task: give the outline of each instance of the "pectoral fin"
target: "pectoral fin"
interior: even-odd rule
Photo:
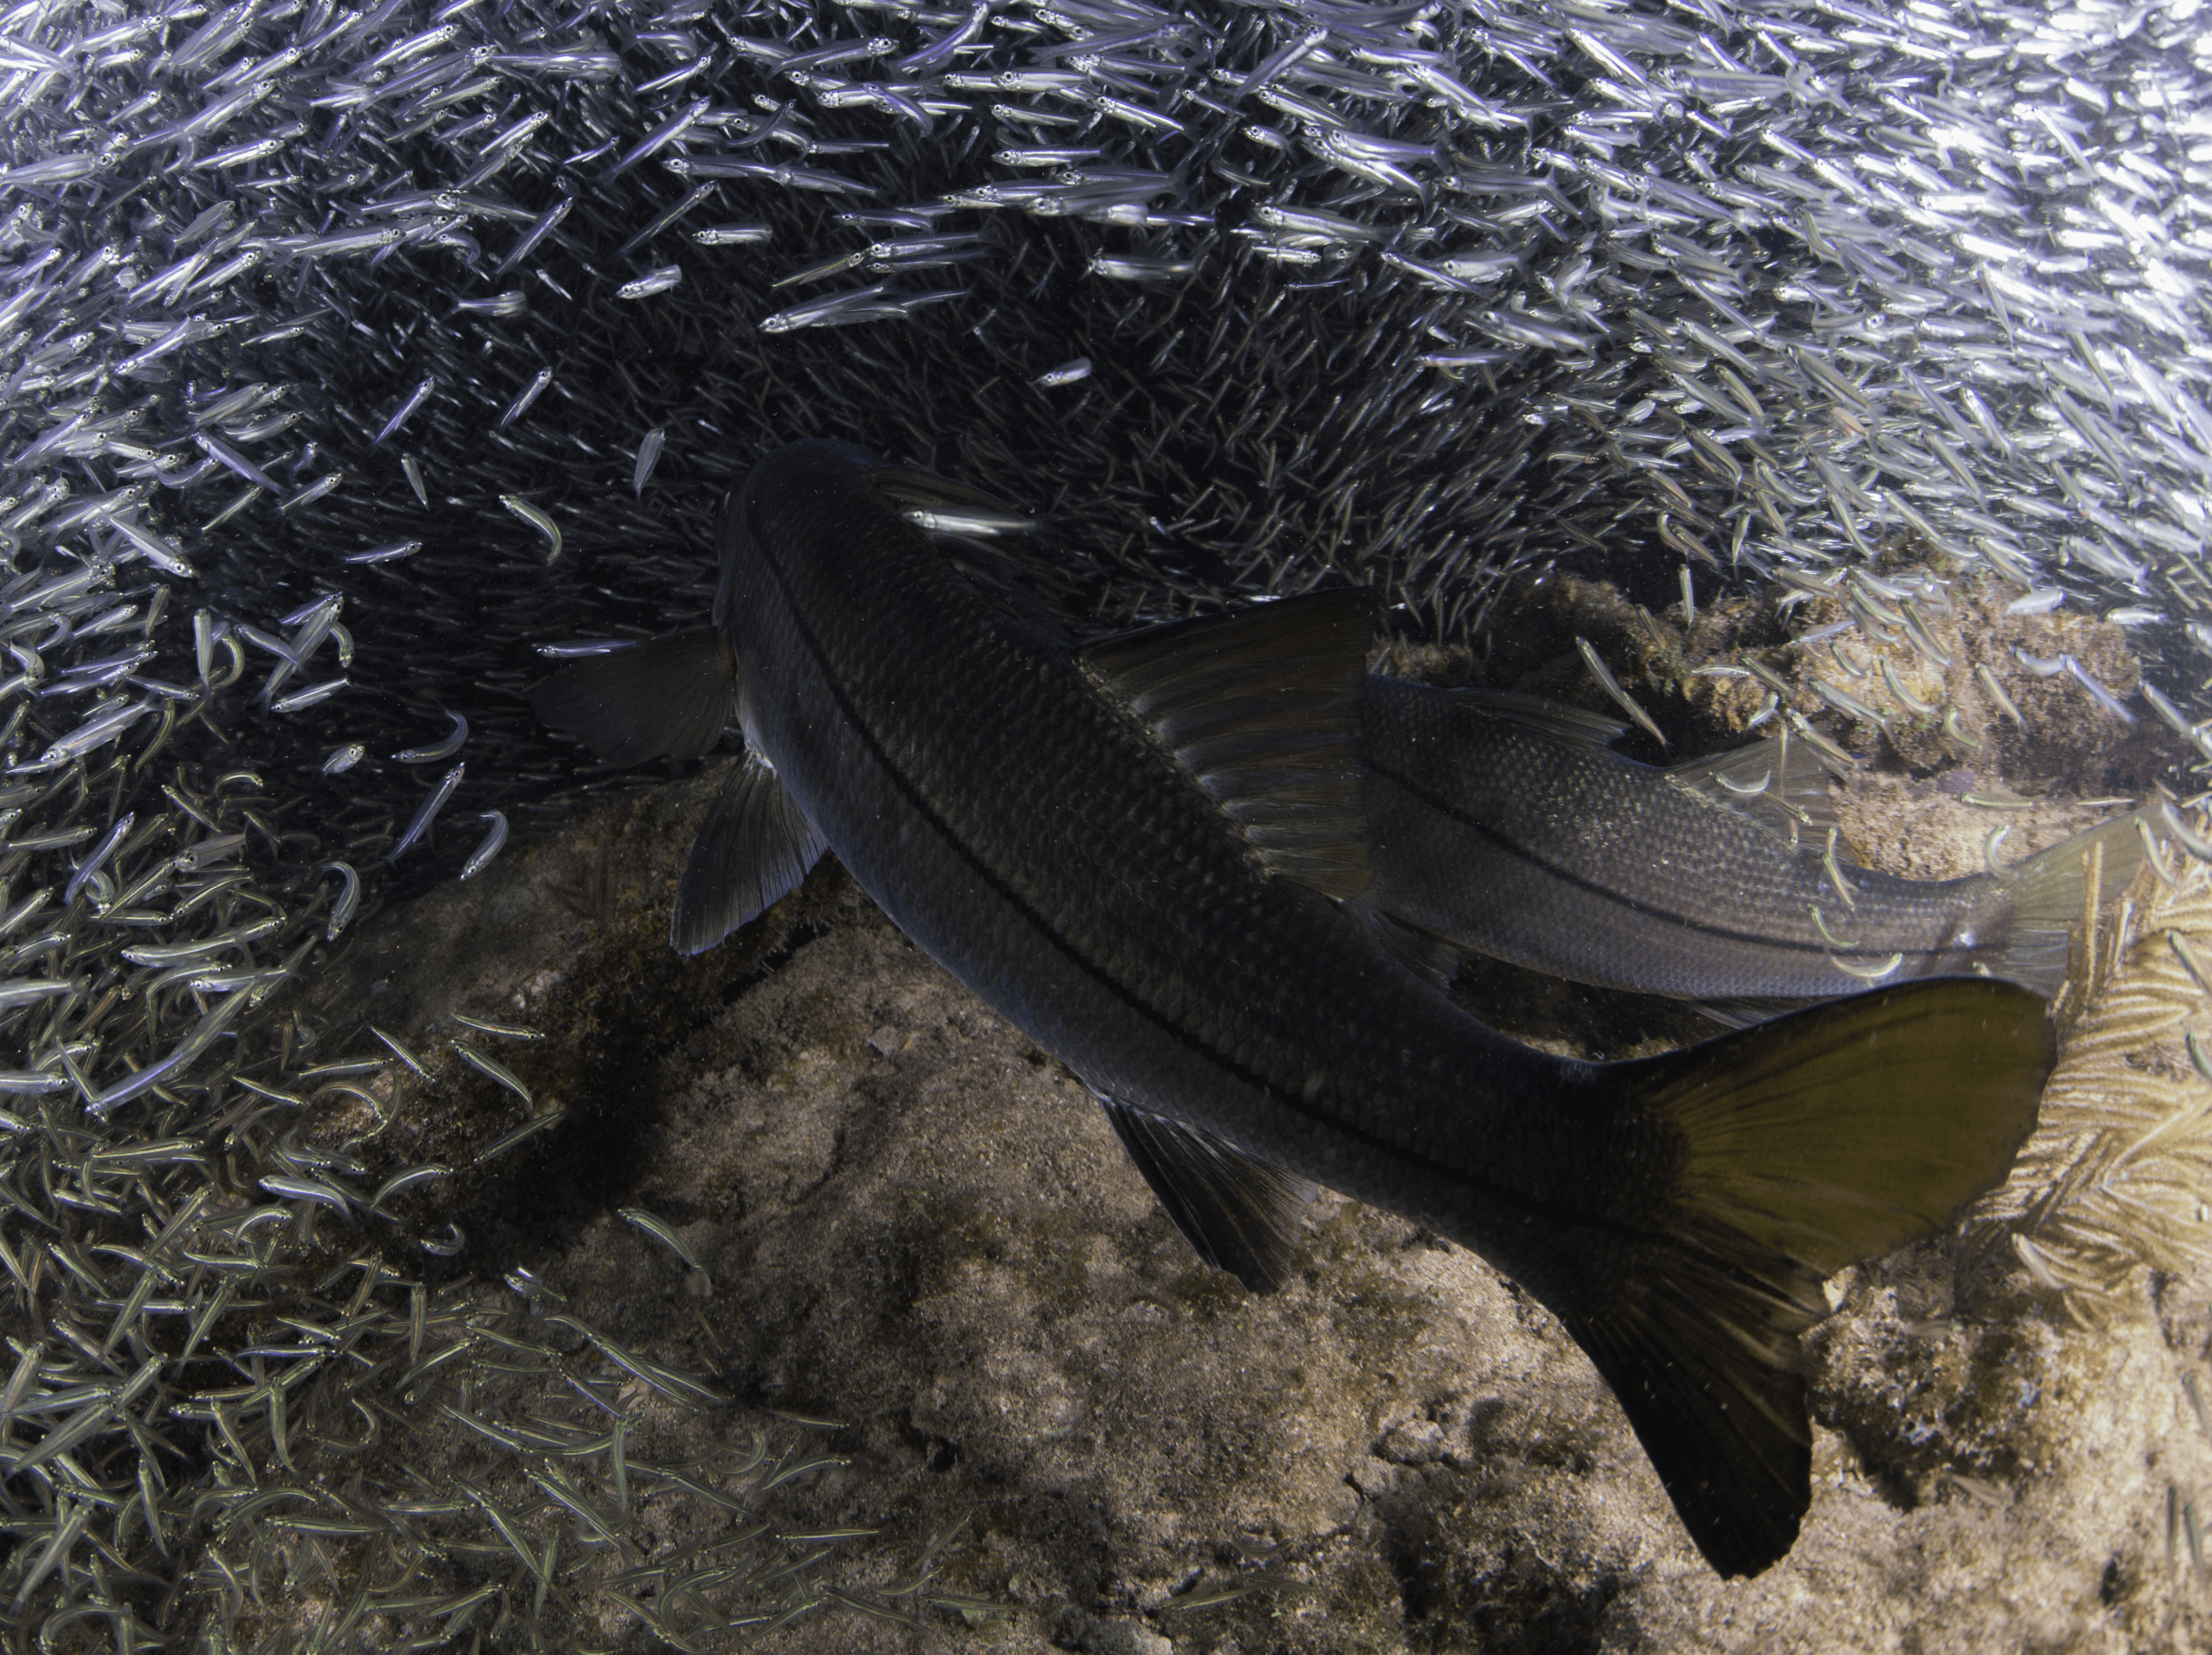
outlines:
[[[1370,879],[1358,751],[1358,718],[1373,630],[1374,597],[1367,591],[1338,591],[1282,600],[1229,615],[1164,625],[1096,643],[1079,656],[1094,683],[1127,709],[1209,792],[1271,870],[1342,899],[1360,895]]]
[[[1099,1098],[1121,1142],[1169,1215],[1205,1262],[1235,1275],[1249,1292],[1272,1293],[1289,1281],[1301,1208],[1313,1198],[1314,1186],[1267,1164],[1254,1159],[1213,1135],[1147,1114],[1102,1094]]]
[[[799,884],[825,848],[825,843],[810,819],[789,799],[774,770],[757,751],[749,749],[736,764],[713,805],[693,847],[679,884],[670,938],[676,951],[694,955],[714,946],[735,929],[757,917]]]
[[[574,660],[538,685],[532,697],[533,709],[546,726],[568,731],[597,756],[611,764],[631,764],[658,757],[696,758],[710,751],[737,711],[736,658],[726,631],[710,627],[686,630],[603,654]]]

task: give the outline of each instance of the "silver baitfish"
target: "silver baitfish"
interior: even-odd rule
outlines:
[[[1259,1289],[1286,1279],[1299,1194],[1321,1183],[1426,1225],[1482,1254],[1557,1313],[1614,1390],[1698,1549],[1723,1575],[1759,1572],[1789,1550],[1809,1501],[1809,1433],[1799,1334],[1828,1313],[1820,1283],[1839,1267],[1929,1234],[2003,1175],[2032,1123],[2052,1050],[2039,1000],[2011,984],[1963,979],[1912,984],[1824,1006],[1660,1057],[1603,1066],[1551,1057],[1492,1032],[1398,959],[1359,905],[1370,883],[1356,735],[1375,606],[1365,593],[1323,593],[1076,647],[981,590],[904,514],[914,508],[991,507],[974,491],[820,441],[773,453],[723,502],[714,627],[568,665],[537,691],[538,715],[611,758],[702,753],[734,714],[748,743],[678,887],[677,939],[707,945],[788,891],[826,849],[931,956],[1086,1080],[1166,1209],[1203,1255]]]
[[[1440,689],[1379,676],[1368,681],[1361,745],[1375,879],[1370,899],[1388,914],[1469,951],[1593,985],[1703,1001],[1730,1021],[1804,999],[1857,993],[1869,983],[1982,971],[2051,995],[2067,975],[2069,929],[2083,912],[2084,851],[2101,842],[2104,894],[2117,894],[2141,861],[2134,815],[2075,837],[2000,872],[1940,881],[1905,879],[1850,865],[1827,854],[1825,775],[1803,742],[1778,737],[1719,756],[1662,769],[1610,751],[1620,725],[1519,696]]]

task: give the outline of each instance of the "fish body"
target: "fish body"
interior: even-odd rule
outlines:
[[[2142,853],[2131,816],[2064,842],[2005,871],[1944,880],[1910,880],[1855,867],[1830,847],[1823,777],[1802,744],[1781,737],[1716,758],[1662,769],[1609,751],[1606,722],[1511,696],[1434,688],[1379,676],[1369,680],[1361,735],[1376,905],[1459,947],[1588,984],[1729,1006],[1849,995],[1882,982],[1972,972],[1994,975],[2050,996],[2066,977],[2069,927],[2082,912],[2085,850],[2100,843],[2105,889],[2126,883]]]
[[[2051,1048],[2039,1001],[2008,984],[1952,981],[1863,995],[1654,1059],[1600,1066],[1540,1055],[1484,1027],[1401,961],[1370,911],[1356,747],[1372,606],[1364,593],[1322,594],[1077,648],[974,585],[902,509],[975,508],[980,496],[832,442],[802,442],[771,453],[725,502],[714,630],[571,663],[538,691],[539,715],[609,755],[702,751],[732,710],[748,744],[684,873],[675,937],[703,946],[790,889],[826,847],[919,946],[1088,1083],[1168,1211],[1205,1255],[1262,1287],[1286,1277],[1299,1190],[1317,1182],[1427,1225],[1476,1250],[1553,1309],[1613,1385],[1698,1546],[1723,1573],[1755,1573],[1787,1550],[1808,1500],[1809,1435],[1797,1334],[1827,1312],[1818,1283],[1842,1264],[1925,1233],[2003,1173],[2032,1123]]]

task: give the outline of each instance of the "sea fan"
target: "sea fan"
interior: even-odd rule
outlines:
[[[2174,848],[2146,848],[2146,866],[2106,914],[2089,907],[2077,936],[2071,980],[2053,1009],[2061,1020],[2061,1055],[2043,1100],[2038,1128],[2006,1183],[1978,1204],[1968,1220],[1960,1276],[1969,1291],[1990,1266],[2008,1256],[2079,1315],[2094,1315],[2122,1276],[2141,1266],[2173,1272],[2202,1268],[2212,1253],[2212,866]]]

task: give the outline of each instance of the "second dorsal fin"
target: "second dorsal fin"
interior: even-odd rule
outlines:
[[[1341,899],[1357,897],[1370,880],[1358,761],[1358,719],[1376,605],[1371,593],[1354,589],[1290,599],[1227,615],[1172,624],[1102,641],[1083,651],[1079,659],[1093,682],[1129,710],[1212,796],[1271,870]]]
[[[1788,838],[1794,818],[1800,834],[1809,831],[1816,839],[1838,822],[1828,784],[1831,772],[1812,744],[1780,736],[1663,768],[1668,782],[1747,817]],[[1448,691],[1484,715],[1515,725],[1566,746],[1608,748],[1631,727],[1600,715],[1513,692],[1470,689]],[[1856,861],[1839,843],[1838,855]],[[1620,762],[1636,763],[1613,753]]]

